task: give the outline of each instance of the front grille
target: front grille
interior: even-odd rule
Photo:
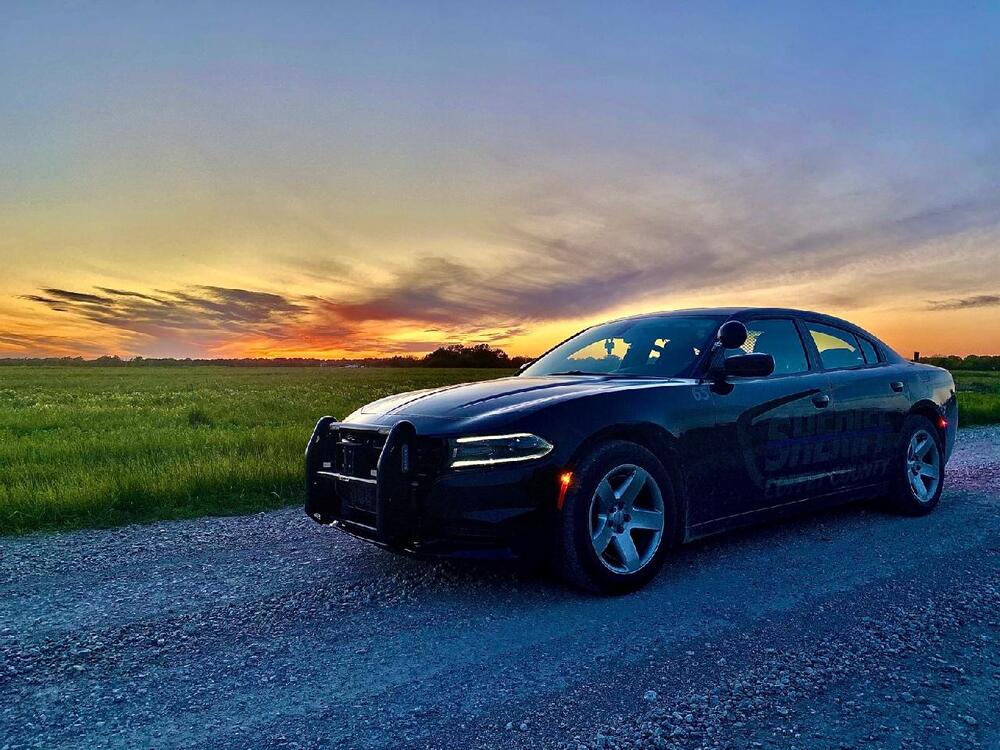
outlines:
[[[333,453],[333,471],[346,476],[370,480],[375,478],[378,461],[387,436],[375,430],[366,430],[354,428],[340,428],[334,436],[335,441]]]
[[[417,435],[412,424],[404,423],[395,426],[391,433],[386,426],[361,426],[332,423],[310,446],[306,458],[309,473],[307,512],[321,523],[340,522],[353,533],[384,541],[413,543],[426,536],[425,503],[437,479],[446,472],[447,442],[443,439]],[[391,453],[383,457],[390,434],[394,435]],[[380,459],[384,461],[383,471],[378,471]]]
[[[377,467],[388,437],[384,427],[368,429],[351,426],[334,426],[323,444],[317,467],[319,473],[346,481],[357,480],[373,486],[378,477]],[[399,467],[417,485],[426,486],[442,474],[445,468],[446,444],[444,440],[417,435],[411,444],[405,448],[405,463]]]

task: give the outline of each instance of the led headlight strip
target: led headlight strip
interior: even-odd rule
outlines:
[[[545,456],[553,449],[553,445],[542,438],[529,433],[513,433],[501,435],[473,436],[456,438],[450,441],[450,467],[455,468],[487,466],[531,460]]]

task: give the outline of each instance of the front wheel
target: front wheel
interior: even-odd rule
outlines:
[[[659,570],[674,533],[674,493],[669,477],[660,461],[642,446],[624,441],[612,441],[596,447],[579,464],[565,498],[557,529],[556,567],[561,576],[573,585],[592,591],[621,592],[633,590],[645,584]]]
[[[938,504],[944,483],[944,451],[940,434],[931,421],[922,415],[911,415],[905,420],[901,434],[901,441],[894,460],[892,483],[889,500],[894,510],[910,515],[923,515],[930,512]]]

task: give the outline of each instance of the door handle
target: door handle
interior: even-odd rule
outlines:
[[[829,395],[823,394],[818,394],[812,398],[812,401],[817,408],[825,408],[830,404],[831,400]]]
[[[891,389],[896,392],[903,392],[904,388],[904,383],[900,381],[891,381],[890,384]]]

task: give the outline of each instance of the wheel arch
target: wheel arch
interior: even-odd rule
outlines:
[[[930,420],[943,444],[946,444],[946,428],[940,424],[941,410],[931,399],[921,399],[914,404],[909,411],[908,415],[916,415],[925,417]]]
[[[588,436],[575,450],[570,461],[570,467],[576,466],[582,457],[599,444],[617,440],[634,443],[648,450],[661,462],[671,481],[675,497],[674,512],[675,543],[681,543],[686,536],[688,509],[688,499],[683,477],[677,455],[677,438],[662,426],[649,422],[636,422],[610,425]]]

